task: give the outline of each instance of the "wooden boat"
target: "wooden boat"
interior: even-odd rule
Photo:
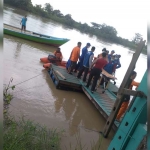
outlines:
[[[24,31],[21,32],[21,29],[17,27],[12,26],[7,24],[4,24],[4,34],[8,34],[9,35],[18,37],[24,39],[36,42],[50,45],[58,47],[69,41],[69,39],[61,38],[54,37],[46,35],[41,34],[26,30],[24,34]]]

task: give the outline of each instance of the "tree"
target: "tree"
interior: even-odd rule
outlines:
[[[12,0],[14,1],[10,0],[4,0],[4,3],[7,3],[12,5],[16,7],[20,7],[18,8],[26,10],[31,11],[33,6],[31,0]]]
[[[70,14],[68,14],[64,16],[67,20],[72,20],[72,18]]]
[[[54,10],[53,13],[53,15],[56,15],[58,17],[63,17],[63,15],[60,10]]]
[[[65,15],[64,17],[66,21],[65,21],[67,25],[72,26],[73,26],[74,22],[75,22],[72,18],[70,14]]]
[[[46,3],[44,9],[44,10],[50,14],[51,12],[52,14],[53,8],[49,3],[48,3]]]
[[[113,37],[117,36],[117,32],[115,28],[111,26],[105,25],[107,24],[102,24],[100,30],[103,34],[108,34],[108,35]]]
[[[135,33],[135,35],[132,40],[133,43],[137,44],[138,43],[143,39],[141,34],[137,33]]]
[[[97,29],[101,28],[101,24],[98,24],[94,22],[91,22],[91,23],[93,26],[93,28],[99,28]]]

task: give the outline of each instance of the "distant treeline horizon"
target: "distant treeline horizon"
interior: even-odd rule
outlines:
[[[76,21],[72,19],[71,14],[69,14],[63,15],[60,10],[53,10],[53,8],[50,3],[46,3],[43,8],[42,5],[35,5],[34,7],[31,1],[32,0],[4,0],[4,5],[7,4],[14,7],[24,10],[29,12],[55,21],[65,25],[69,28],[76,29],[83,33],[89,34],[91,36],[95,35],[98,39],[104,40],[108,42],[118,44],[131,49],[131,50],[135,50],[137,46],[137,43],[142,39],[142,35],[139,33],[135,33],[135,35],[133,35],[133,38],[131,42],[130,40],[120,37],[121,36],[117,36],[117,31],[114,27],[104,24],[106,23],[100,24],[98,24],[94,22],[91,22],[92,27],[91,25],[90,27],[87,23],[76,22]],[[147,46],[146,44],[142,52],[142,53],[147,55]]]

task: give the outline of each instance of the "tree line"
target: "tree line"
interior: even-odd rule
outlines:
[[[32,0],[4,0],[4,4],[8,4],[17,8],[22,9],[34,14],[50,19],[63,24],[69,27],[70,28],[74,28],[78,30],[82,33],[84,33],[97,36],[98,39],[102,39],[106,41],[122,45],[126,47],[128,47],[132,49],[136,49],[137,45],[138,42],[142,39],[142,35],[136,32],[132,40],[130,41],[127,39],[117,36],[117,31],[115,28],[104,23],[102,24],[98,24],[94,22],[91,22],[91,26],[90,26],[86,23],[77,22],[74,20],[72,18],[71,14],[69,14],[63,15],[60,10],[54,10],[50,3],[46,3],[43,8],[42,5],[35,5],[34,7],[31,1]],[[145,45],[143,52],[145,54],[147,54],[147,45]]]

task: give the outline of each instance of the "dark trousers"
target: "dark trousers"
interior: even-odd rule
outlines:
[[[100,74],[100,73],[103,71],[97,68],[93,68],[91,71],[91,73],[90,73],[88,81],[86,86],[89,87],[90,84],[93,77],[94,77],[94,79],[91,89],[91,91],[94,91],[97,83],[98,78],[99,80]]]
[[[72,69],[75,69],[77,62],[73,61],[72,60],[68,70],[68,73],[70,73],[74,70]]]
[[[87,75],[89,70],[89,68],[82,66],[80,69],[78,75],[77,76],[79,79],[84,71],[84,75],[83,80],[85,83]]]

